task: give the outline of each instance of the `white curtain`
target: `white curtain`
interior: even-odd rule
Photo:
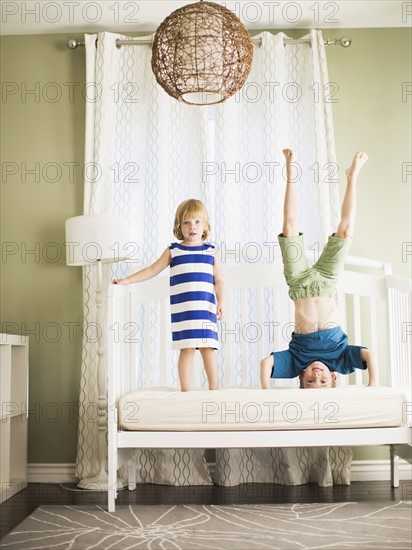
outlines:
[[[244,253],[239,258],[245,262],[253,258],[253,250],[244,250],[247,243],[256,242],[265,250],[264,242],[272,242],[281,230],[285,176],[282,148],[293,148],[302,172],[301,198],[301,225],[306,235],[308,248],[316,242],[324,243],[336,222],[337,180],[330,175],[336,166],[335,149],[331,108],[328,97],[332,95],[328,78],[325,48],[320,31],[312,31],[306,44],[286,44],[287,36],[282,33],[275,35],[265,32],[253,38],[262,44],[255,47],[251,73],[243,89],[227,102],[216,107],[215,153],[216,178],[210,177],[210,193],[214,198],[214,221],[218,238],[234,248],[234,243],[239,242]],[[232,214],[228,224],[228,211]]]
[[[172,226],[176,205],[191,195],[197,195],[200,185],[205,136],[202,132],[204,113],[200,108],[191,109],[168,97],[155,82],[151,69],[151,48],[145,45],[116,48],[116,40],[128,37],[109,33],[86,35],[86,131],[84,214],[110,211],[121,215],[127,232],[128,242],[126,252],[130,258],[129,262],[104,266],[105,293],[111,279],[125,276],[154,261],[172,240]],[[93,268],[84,268],[83,284],[84,304],[84,339],[79,404],[79,423],[76,474],[81,479],[98,474],[97,444],[97,347],[95,295],[96,274]],[[141,378],[141,383],[154,384],[153,380]]]
[[[320,31],[313,30],[303,39],[309,39],[304,43],[296,44],[284,42],[288,37],[282,33],[275,35],[265,32],[253,38],[262,44],[255,47],[251,73],[243,89],[228,101],[216,107],[212,129],[213,134],[203,174],[217,242],[221,245],[223,263],[264,263],[271,257],[281,261],[277,238],[282,229],[283,201],[286,182],[285,178],[283,148],[294,148],[301,173],[300,196],[300,215],[301,229],[305,234],[305,244],[313,261],[336,226],[339,208],[337,170],[331,105],[334,89],[328,80],[327,64],[324,41]],[[262,356],[259,342],[253,342],[252,336],[248,344],[249,355],[247,376],[239,353],[229,364],[221,359],[220,380],[222,385],[255,385],[259,383],[257,366]],[[268,320],[275,318],[266,300],[266,316]],[[228,330],[235,330],[233,315]],[[264,355],[268,355],[274,349],[264,349]],[[286,309],[291,301],[285,295]],[[236,312],[236,304],[231,304],[231,310]],[[288,342],[282,341],[283,350]]]
[[[285,183],[282,148],[294,148],[302,172],[301,191],[301,226],[306,235],[306,245],[314,256],[336,225],[338,209],[335,151],[331,107],[334,96],[333,85],[329,83],[324,45],[320,31],[311,31],[305,44],[284,44],[285,35],[264,33],[255,38],[262,43],[255,48],[251,74],[243,89],[223,104],[209,107],[187,106],[171,98],[156,84],[150,65],[151,51],[148,45],[116,47],[116,39],[127,38],[107,32],[86,36],[87,82],[85,177],[84,214],[111,211],[121,214],[126,226],[129,243],[127,252],[133,260],[105,268],[104,276],[106,287],[113,277],[124,276],[155,260],[174,238],[171,230],[176,207],[182,200],[192,197],[200,198],[207,206],[212,224],[211,240],[219,246],[223,263],[267,262],[269,250],[278,260],[276,237],[281,230],[283,197]],[[80,478],[96,475],[98,469],[96,449],[97,359],[96,315],[94,297],[96,282],[93,268],[84,268],[84,340],[79,407],[80,411],[76,475]],[[258,385],[258,351],[251,344],[247,368],[241,366],[239,358],[233,357],[233,364],[225,364],[220,351],[220,385]],[[156,370],[140,372],[136,364],[135,389],[147,385],[178,385],[176,367],[167,372]],[[202,369],[197,368],[194,383],[202,386],[206,382]]]

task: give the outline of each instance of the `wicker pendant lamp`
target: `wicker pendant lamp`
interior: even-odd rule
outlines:
[[[253,55],[253,45],[249,34],[245,26],[230,10],[215,3],[202,1],[187,5],[175,11],[164,20],[155,33],[152,50],[152,69],[158,83],[169,95],[180,101],[193,105],[205,105],[223,102],[243,87],[250,72]]]

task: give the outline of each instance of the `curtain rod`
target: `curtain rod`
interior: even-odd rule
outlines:
[[[132,46],[141,45],[152,45],[152,39],[140,40],[123,40],[117,39],[115,42],[117,48],[120,48],[121,46],[134,45]],[[323,43],[327,46],[334,45],[340,45],[345,48],[349,47],[351,44],[351,39],[347,37],[343,37],[336,39],[325,39]],[[67,46],[71,49],[76,49],[79,47],[84,47],[85,45],[84,40],[78,40],[72,38],[67,41]],[[285,44],[301,44],[311,42],[311,38],[305,38],[297,39],[285,38],[284,41]],[[258,46],[261,46],[261,39],[253,39],[252,37],[252,42]]]

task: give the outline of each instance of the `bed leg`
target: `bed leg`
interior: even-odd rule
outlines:
[[[117,497],[118,486],[117,481],[117,449],[109,446],[108,451],[108,512],[115,512],[115,501]]]
[[[128,468],[128,488],[131,492],[132,491],[136,489],[136,456],[135,451],[133,451],[133,455],[131,460],[129,461]]]
[[[115,506],[116,492],[116,488],[113,488],[109,487],[108,492],[108,512],[110,513],[115,512]]]
[[[113,466],[109,462],[108,483],[108,512],[115,512],[115,501],[117,497],[117,469],[113,470]]]
[[[391,479],[391,486],[395,488],[399,487],[399,458],[397,454],[395,452],[395,447],[394,445],[390,445],[390,457]]]

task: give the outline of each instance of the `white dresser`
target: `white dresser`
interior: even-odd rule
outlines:
[[[1,488],[0,503],[9,498],[27,486],[27,456],[28,422],[28,366],[29,338],[25,336],[5,334],[0,334],[0,384],[1,406],[0,429],[0,476]]]

